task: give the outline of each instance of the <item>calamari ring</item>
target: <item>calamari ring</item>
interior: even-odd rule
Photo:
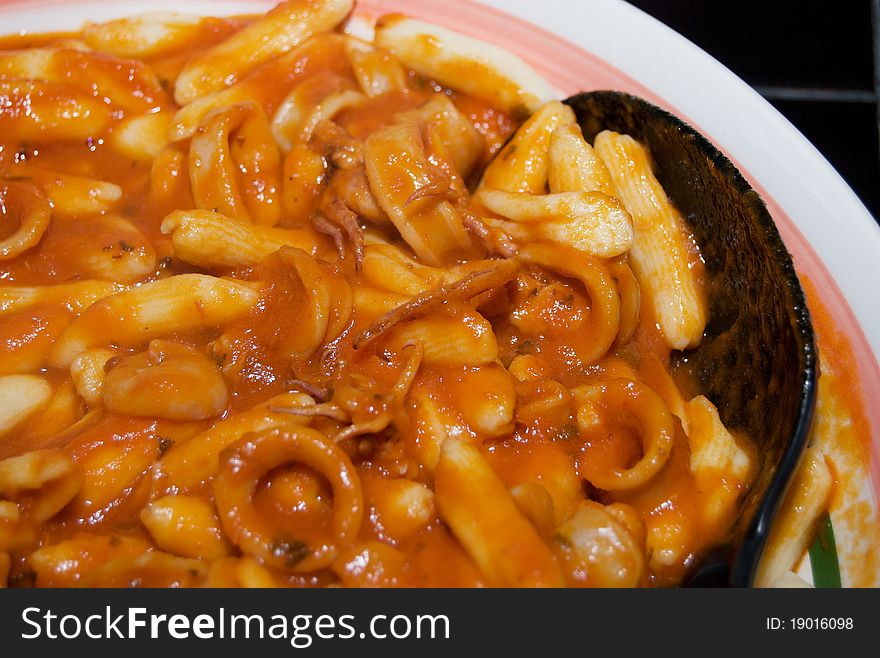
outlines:
[[[213,483],[213,490],[225,533],[243,552],[259,558],[268,565],[300,573],[316,571],[328,567],[342,547],[352,542],[360,532],[364,511],[363,494],[359,477],[354,466],[345,452],[321,433],[306,426],[273,430],[246,436],[221,454],[219,471]],[[333,537],[303,556],[297,554],[292,562],[290,552],[279,548],[276,529],[273,524],[261,518],[253,503],[253,497],[261,480],[272,470],[289,463],[301,463],[321,474],[329,483],[333,491],[334,507],[332,522]]]
[[[605,355],[616,339],[620,323],[621,302],[615,281],[608,268],[598,259],[569,247],[548,242],[539,242],[528,245],[519,251],[519,259],[522,263],[534,265],[579,280],[584,287],[591,304],[588,326],[573,332],[570,343],[581,362],[586,365],[595,362]]]
[[[252,102],[244,102],[212,111],[204,117],[192,139],[189,154],[189,172],[193,198],[200,209],[214,211],[241,221],[273,226],[280,220],[280,189],[281,159],[273,140],[267,118],[261,107]],[[238,139],[231,139],[234,132]]]
[[[14,258],[37,245],[48,228],[51,214],[51,207],[44,193],[38,188],[30,183],[15,181],[3,181],[0,185],[0,213],[18,220],[19,225],[16,231],[4,240],[0,240],[0,260],[8,260]]]
[[[629,468],[610,468],[598,467],[586,459],[581,459],[581,472],[585,479],[598,488],[609,491],[627,490],[643,485],[655,476],[665,465],[672,451],[675,433],[673,418],[660,396],[647,386],[639,382],[620,378],[578,387],[572,391],[578,404],[577,420],[580,431],[585,432],[598,423],[608,426],[603,416],[614,414],[613,422],[636,427],[642,446],[643,456]]]
[[[344,302],[335,302],[328,282],[329,276],[314,258],[302,250],[294,247],[282,247],[277,253],[282,262],[291,269],[299,280],[299,287],[304,297],[297,320],[297,330],[286,347],[291,353],[309,355],[313,354],[326,340],[331,340],[337,336],[328,336],[331,311],[334,311],[334,330],[342,331],[349,319],[345,317],[345,324],[341,324],[341,318],[336,315],[344,313]],[[344,289],[346,285],[339,285],[335,288]]]
[[[621,256],[609,261],[609,271],[615,282],[620,299],[620,317],[618,334],[614,343],[614,347],[621,347],[629,342],[638,327],[640,316],[641,294],[638,282],[627,261],[627,256]]]

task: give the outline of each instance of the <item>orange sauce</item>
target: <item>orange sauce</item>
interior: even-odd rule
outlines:
[[[678,394],[668,373],[669,355],[648,302],[643,305],[636,337],[595,365],[582,365],[566,345],[573,327],[589,314],[590,302],[575,281],[552,276],[534,289],[545,298],[541,321],[554,328],[536,340],[523,334],[496,310],[518,294],[512,286],[482,308],[498,336],[501,363],[507,368],[516,357],[531,354],[541,358],[548,370],[536,383],[516,385],[520,404],[558,389],[562,402],[553,412],[520,421],[506,436],[487,438],[470,428],[461,411],[465,398],[491,396],[491,386],[472,383],[473,368],[430,364],[421,368],[415,384],[450,418],[451,430],[479,446],[501,479],[510,487],[535,480],[559,502],[571,493],[606,504],[625,501],[652,527],[674,527],[685,550],[664,564],[655,563],[644,584],[662,586],[678,583],[696,557],[723,536],[729,517],[708,525],[699,514],[700,494],[690,470],[687,440],[677,419],[672,455],[661,473],[643,488],[618,493],[594,489],[580,476],[584,461],[626,468],[644,456],[637,429],[624,418],[611,416],[600,431],[584,434],[578,430],[577,410],[566,390],[628,368],[667,400]],[[102,540],[86,541],[70,571],[37,580],[36,585],[69,585],[82,582],[97,565],[156,546],[140,522],[140,511],[155,496],[153,466],[164,453],[210,426],[210,421],[180,422],[109,414],[97,419],[86,418],[66,431],[46,435],[27,422],[0,443],[0,459],[46,447],[63,448],[84,472],[86,485],[64,510],[41,529],[38,547],[97,534]],[[330,377],[340,364],[377,393],[363,402],[362,413],[385,404],[379,393],[394,385],[402,365],[379,340],[364,350],[353,350],[352,340],[367,322],[357,319],[333,344],[312,357],[292,360],[283,347],[285,332],[296,326],[304,292],[289,283],[289,271],[272,256],[256,267],[212,272],[265,284],[260,303],[226,332],[232,339],[226,351],[211,351],[219,331],[182,332],[172,338],[210,354],[229,370],[230,404],[223,418],[244,411],[280,393],[296,389],[296,380],[336,386],[347,383]],[[375,503],[384,479],[406,477],[431,486],[431,472],[412,455],[430,439],[423,427],[402,425],[345,446],[363,479],[368,509],[359,539],[390,543],[405,559],[373,575],[378,584],[425,586],[476,586],[486,581],[445,524],[436,518],[410,538],[390,541]],[[109,147],[110,133],[78,143],[0,143],[0,178],[21,164],[74,173],[118,184],[124,192],[119,212],[144,234],[157,251],[159,266],[145,281],[201,270],[174,258],[170,240],[158,230],[168,211],[194,207],[189,185],[180,183],[158,202],[151,199],[151,162],[134,159]],[[284,534],[308,545],[328,533],[333,496],[326,482],[307,466],[289,466],[268,474],[253,496],[255,508]],[[81,278],[83,250],[97,241],[111,250],[120,242],[112,232],[95,231],[87,217],[55,218],[38,246],[0,266],[0,279],[5,284],[36,286],[69,282]],[[248,78],[255,97],[271,115],[295,80],[317,71],[354,81],[339,43],[329,39],[291,67],[264,65]],[[355,138],[362,138],[445,89],[410,72],[408,91],[386,94],[340,113],[335,120]],[[190,56],[225,38],[253,19],[209,20],[185,49],[142,62],[159,80],[160,90],[143,91],[138,106],[171,113],[175,108],[168,86]],[[485,139],[480,166],[489,161],[518,126],[517,120],[467,94],[452,91],[449,96]],[[0,319],[0,346],[33,342],[66,311],[36,307],[21,315]],[[160,569],[143,568],[135,577],[102,581],[103,585],[197,583],[196,575],[169,576]],[[0,49],[48,46],[77,34],[4,36]],[[279,580],[298,587],[336,582],[338,575],[325,571],[315,575],[275,574]],[[13,555],[12,584],[34,585],[33,568],[25,551]],[[844,354],[844,348],[819,321],[828,355]],[[211,482],[203,482],[182,493],[212,501]],[[337,264],[335,270],[357,289],[364,284],[363,276]],[[56,387],[69,379],[69,372],[49,368],[43,373]],[[317,254],[333,261],[333,241],[321,235]],[[108,65],[104,75],[128,75],[128,69]],[[0,222],[0,239],[17,228]],[[173,147],[186,156],[189,143],[183,140]]]

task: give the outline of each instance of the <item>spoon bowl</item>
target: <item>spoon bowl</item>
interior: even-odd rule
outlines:
[[[806,447],[814,411],[818,365],[809,310],[790,256],[763,201],[728,158],[692,127],[673,115],[641,98],[611,90],[580,93],[564,101],[574,110],[585,138],[591,142],[603,129],[628,134],[650,149],[656,176],[684,218],[699,245],[705,264],[709,318],[701,344],[697,348],[673,353],[672,369],[685,368],[697,378],[703,392],[716,406],[726,427],[747,434],[758,450],[757,476],[741,502],[735,526],[703,560],[693,565],[685,584],[696,586],[752,586],[774,517]]]

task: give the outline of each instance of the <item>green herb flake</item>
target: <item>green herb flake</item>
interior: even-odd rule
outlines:
[[[841,578],[834,532],[830,516],[826,513],[818,521],[814,540],[809,550],[810,561],[814,584],[815,588],[842,588]]]
[[[579,435],[579,431],[577,425],[573,423],[566,423],[560,427],[556,437],[559,440],[566,441],[574,439]]]
[[[274,557],[285,560],[285,563],[288,568],[293,568],[306,557],[310,554],[310,550],[305,543],[296,540],[278,542],[271,546],[271,550]]]
[[[517,344],[516,349],[517,354],[522,355],[528,354],[532,354],[534,350],[534,341],[527,339]]]
[[[159,444],[159,455],[162,456],[170,449],[173,444],[173,440],[167,437],[157,437]]]

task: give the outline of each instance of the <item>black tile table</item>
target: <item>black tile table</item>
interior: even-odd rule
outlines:
[[[708,52],[755,88],[797,127],[838,170],[880,222],[880,141],[878,137],[878,102],[880,98],[880,72],[877,65],[880,53],[880,0],[847,0],[832,2],[817,0],[737,0],[733,3],[702,0],[628,0],[633,4],[660,20]]]

